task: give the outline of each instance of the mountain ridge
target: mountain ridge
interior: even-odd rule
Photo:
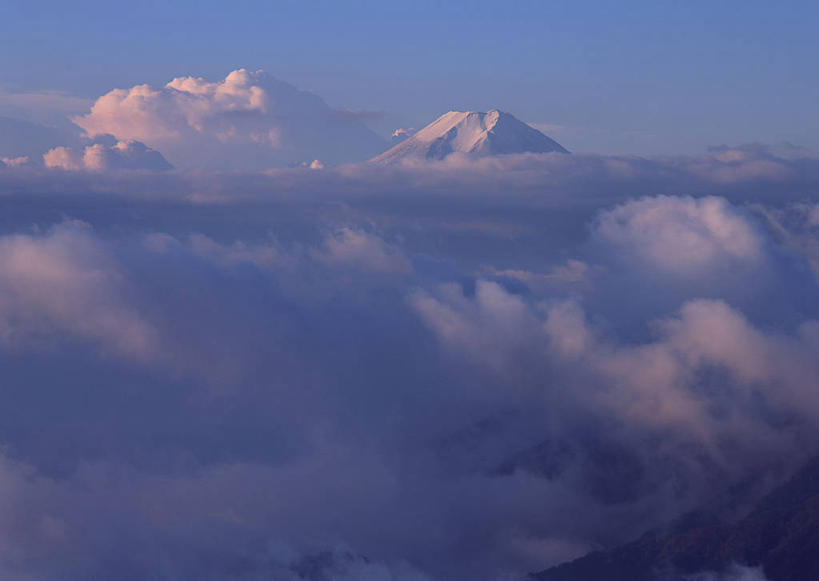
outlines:
[[[738,564],[761,569],[768,581],[788,581],[819,578],[819,458],[814,458],[791,478],[761,499],[746,517],[735,523],[728,523],[706,513],[685,517],[671,534],[649,532],[632,542],[604,551],[595,551],[577,559],[530,575],[532,581],[691,581],[704,572],[723,572]]]

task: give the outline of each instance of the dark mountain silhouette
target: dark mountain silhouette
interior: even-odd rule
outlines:
[[[670,533],[648,533],[637,540],[611,550],[594,552],[573,561],[530,575],[532,581],[681,581],[704,571],[720,572],[728,570],[734,564],[762,568],[769,581],[794,581],[819,579],[819,457],[803,467],[794,477],[763,498],[749,515],[735,523],[724,523],[708,512],[693,513],[677,522]]]

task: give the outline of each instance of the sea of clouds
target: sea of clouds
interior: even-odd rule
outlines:
[[[490,581],[510,579],[627,540],[739,488],[731,503],[737,514],[819,450],[819,204],[819,159],[797,148],[717,147],[700,156],[654,157],[543,154],[373,167],[365,163],[329,167],[224,172],[202,169],[136,170],[128,161],[156,150],[179,162],[143,134],[115,135],[116,107],[136,107],[133,89],[103,96],[79,125],[117,138],[52,153],[53,165],[0,163],[0,359],[4,373],[0,411],[0,577],[25,580],[94,579]],[[261,109],[263,100],[198,81],[176,80],[157,96],[161,120],[178,114],[181,89],[192,94],[185,132],[195,132],[215,100],[228,112],[242,102]]]

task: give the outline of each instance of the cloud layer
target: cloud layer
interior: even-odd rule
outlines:
[[[357,164],[314,171],[297,168],[250,173],[57,171],[27,166],[0,167],[0,352],[6,380],[0,414],[0,573],[11,579],[272,579],[429,581],[509,579],[629,539],[733,490],[744,490],[725,511],[741,510],[818,450],[816,377],[819,372],[818,235],[819,162],[803,153],[749,146],[717,149],[698,157],[653,158],[529,155],[382,169]],[[266,120],[255,82],[217,83],[182,79],[163,89],[143,89],[162,109],[139,127],[209,139],[246,109]],[[76,167],[99,169],[87,157],[116,167],[125,151],[151,152],[123,139],[84,149],[64,152]],[[112,132],[102,108],[87,118],[90,130]],[[118,93],[112,107],[125,107],[142,90]],[[178,117],[181,99],[202,115]],[[739,568],[735,578],[760,578],[761,572]]]

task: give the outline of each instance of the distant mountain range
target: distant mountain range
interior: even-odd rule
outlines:
[[[530,576],[530,581],[691,581],[702,579],[696,575],[706,572],[723,573],[735,564],[762,569],[767,581],[805,581],[819,579],[819,457],[809,463],[789,481],[762,499],[748,516],[734,523],[722,522],[710,512],[692,513],[678,522],[670,533],[648,533],[637,540],[611,550],[594,552],[571,562],[560,565]]]
[[[570,153],[554,140],[508,113],[496,110],[485,112],[468,112],[450,111],[422,129],[410,135],[405,139],[385,152],[371,159],[372,163],[387,165],[401,162],[405,160],[441,160],[453,153],[462,153],[477,156],[523,153],[545,153],[549,152]]]

